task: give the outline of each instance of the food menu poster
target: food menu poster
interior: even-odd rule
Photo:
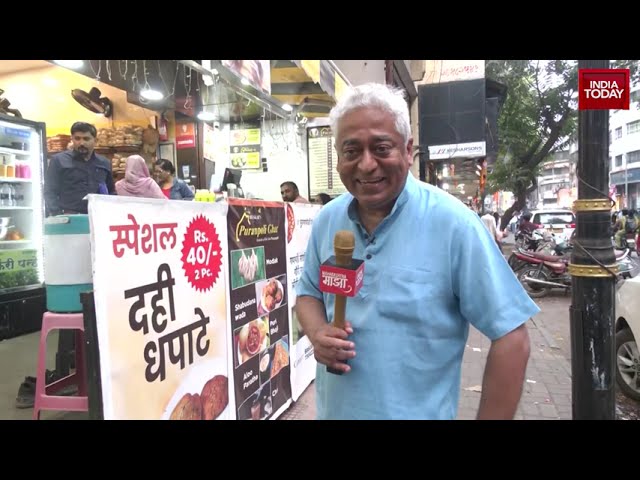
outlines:
[[[338,160],[337,153],[334,147],[335,140],[332,134],[330,127],[312,127],[307,129],[310,192],[310,196],[314,197],[319,193],[327,193],[332,197],[347,192],[336,170],[337,160]]]
[[[93,269],[93,278],[104,419],[142,419],[209,420],[235,418],[228,372],[227,269],[226,205],[195,202],[169,202],[160,200],[90,194],[89,205]]]
[[[285,212],[282,203],[249,201],[230,199],[228,213],[229,277],[230,281],[229,300],[230,342],[236,414],[238,420],[258,420],[274,418],[291,403],[291,390],[289,356],[290,344],[287,287]]]
[[[232,168],[243,169],[258,169],[261,165],[261,130],[259,124],[232,124],[230,132],[230,162]]]
[[[321,209],[321,205],[296,203],[285,203],[287,227],[287,275],[289,296],[288,300],[290,316],[291,347],[290,360],[292,371],[291,379],[292,387],[292,397],[295,402],[314,379],[316,371],[316,361],[314,357],[314,348],[299,322],[295,308],[296,300],[296,287],[303,273],[305,257],[314,219]]]

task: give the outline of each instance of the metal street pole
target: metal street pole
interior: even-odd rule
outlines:
[[[574,420],[598,419],[609,420],[615,419],[615,311],[615,275],[617,271],[614,252],[609,232],[611,203],[608,197],[608,136],[609,110],[580,110],[578,121],[579,154],[577,170],[578,178],[578,200],[573,204],[576,215],[576,228],[573,251],[569,271],[572,276],[572,303],[570,311],[572,358],[572,411]],[[578,68],[604,69],[609,68],[609,60],[585,60],[578,62]]]
[[[627,159],[625,159],[625,199],[624,204],[626,208],[629,208],[628,191],[628,166]]]

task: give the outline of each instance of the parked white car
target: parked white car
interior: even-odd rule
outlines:
[[[537,225],[537,229],[548,233],[552,233],[567,240],[571,237],[576,226],[575,223],[576,221],[574,213],[570,210],[564,209],[544,209],[540,210],[535,210],[531,211],[531,222]]]
[[[628,280],[622,281],[617,289],[616,296],[616,380],[621,391],[630,398],[640,401],[640,353],[639,349],[640,343],[640,275]]]

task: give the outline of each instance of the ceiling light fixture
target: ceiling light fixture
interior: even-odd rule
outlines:
[[[142,90],[141,89],[140,96],[148,100],[155,101],[163,100],[164,96],[160,91],[149,88],[146,88]]]
[[[83,60],[54,60],[54,62],[60,66],[71,69],[78,69],[83,68],[84,64]]]
[[[204,111],[202,111],[198,113],[197,118],[202,121],[209,122],[209,121],[213,121],[216,119],[216,115],[212,112]]]

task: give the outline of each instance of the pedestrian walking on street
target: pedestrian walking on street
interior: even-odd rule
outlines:
[[[338,157],[337,170],[348,192],[325,205],[315,219],[305,258],[304,270],[297,289],[296,315],[313,346],[318,365],[316,377],[317,418],[325,419],[456,419],[461,378],[461,366],[470,323],[491,340],[477,419],[511,419],[515,414],[522,391],[530,347],[525,321],[540,311],[520,285],[480,218],[457,199],[433,186],[420,182],[408,173],[413,162],[413,142],[406,99],[398,89],[381,84],[366,84],[349,89],[329,114]],[[333,255],[333,238],[338,230],[351,230],[356,238],[354,258],[364,259],[364,284],[355,297],[347,299],[345,330],[332,325],[335,297],[319,290],[319,266]],[[342,375],[328,373],[326,367],[342,371]]]

